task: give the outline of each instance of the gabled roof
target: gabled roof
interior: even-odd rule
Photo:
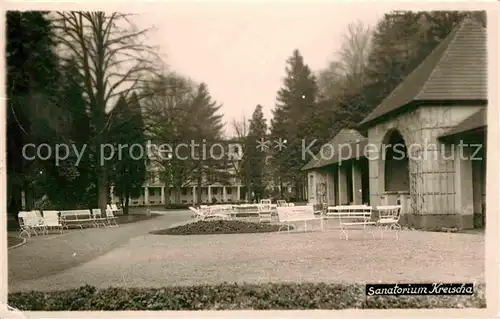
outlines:
[[[466,18],[424,59],[422,63],[403,80],[376,109],[359,124],[364,126],[391,113],[397,111],[413,102],[422,103],[445,101],[467,101],[487,100],[487,62],[486,39],[486,29],[473,19]]]
[[[482,108],[482,109],[473,114],[461,122],[455,127],[446,132],[439,137],[443,138],[455,136],[459,134],[464,133],[470,132],[487,126],[487,117],[486,108]]]
[[[339,162],[342,160],[347,160],[355,158],[364,157],[363,153],[367,143],[367,138],[357,131],[353,129],[342,129],[329,143],[330,147],[325,147],[322,155],[321,151],[308,163],[300,170],[304,171],[331,165]],[[333,154],[328,153],[333,150]]]

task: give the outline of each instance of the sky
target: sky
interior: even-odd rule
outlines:
[[[195,3],[170,3],[148,12],[141,12],[134,22],[140,27],[155,27],[155,31],[149,35],[151,44],[158,45],[170,69],[190,78],[198,83],[205,82],[215,100],[223,105],[221,109],[226,125],[226,134],[233,135],[232,123],[233,119],[240,120],[244,116],[249,119],[257,104],[261,104],[268,123],[275,105],[277,92],[280,88],[285,74],[286,61],[292,54],[294,49],[298,49],[311,69],[316,72],[326,67],[342,44],[342,36],[346,31],[349,23],[359,20],[373,27],[388,9],[375,6],[364,7],[344,4],[304,2],[283,4],[245,3],[226,3],[220,5]]]

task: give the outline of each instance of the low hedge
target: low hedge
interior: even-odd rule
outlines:
[[[484,290],[486,285],[482,284],[475,286],[475,294],[471,296],[397,296],[370,297],[365,296],[365,286],[360,284],[329,284],[321,283],[317,284],[309,283],[264,284],[260,285],[252,284],[226,284],[154,288],[115,288],[97,289],[91,286],[84,286],[78,289],[49,292],[30,292],[10,293],[8,297],[9,305],[22,311],[46,311],[151,310],[272,310],[301,309],[336,309],[383,308],[485,308],[486,304]]]

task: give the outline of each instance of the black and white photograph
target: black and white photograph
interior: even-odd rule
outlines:
[[[5,153],[3,198],[5,242],[3,252],[6,317],[42,311],[59,312],[139,311],[330,310],[375,310],[450,309],[483,313],[498,304],[486,292],[486,261],[499,261],[487,251],[490,230],[498,233],[496,217],[487,212],[486,188],[494,171],[494,159],[487,160],[489,73],[498,71],[491,66],[488,29],[497,18],[481,6],[412,9],[373,3],[298,2],[187,2],[117,5],[113,11],[91,4],[74,9],[54,6],[49,10],[10,7],[4,10],[5,72]]]

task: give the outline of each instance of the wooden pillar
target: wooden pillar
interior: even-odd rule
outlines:
[[[348,201],[347,186],[347,178],[345,170],[347,165],[339,163],[338,168],[338,182],[337,180],[339,195],[338,193],[339,199],[339,205],[345,205],[350,204],[346,201]]]
[[[461,226],[466,229],[473,228],[473,213],[474,209],[473,194],[473,180],[472,163],[468,155],[467,149],[462,146],[457,146],[458,150],[455,155],[455,208],[457,209],[457,213],[461,216],[462,224]]]

